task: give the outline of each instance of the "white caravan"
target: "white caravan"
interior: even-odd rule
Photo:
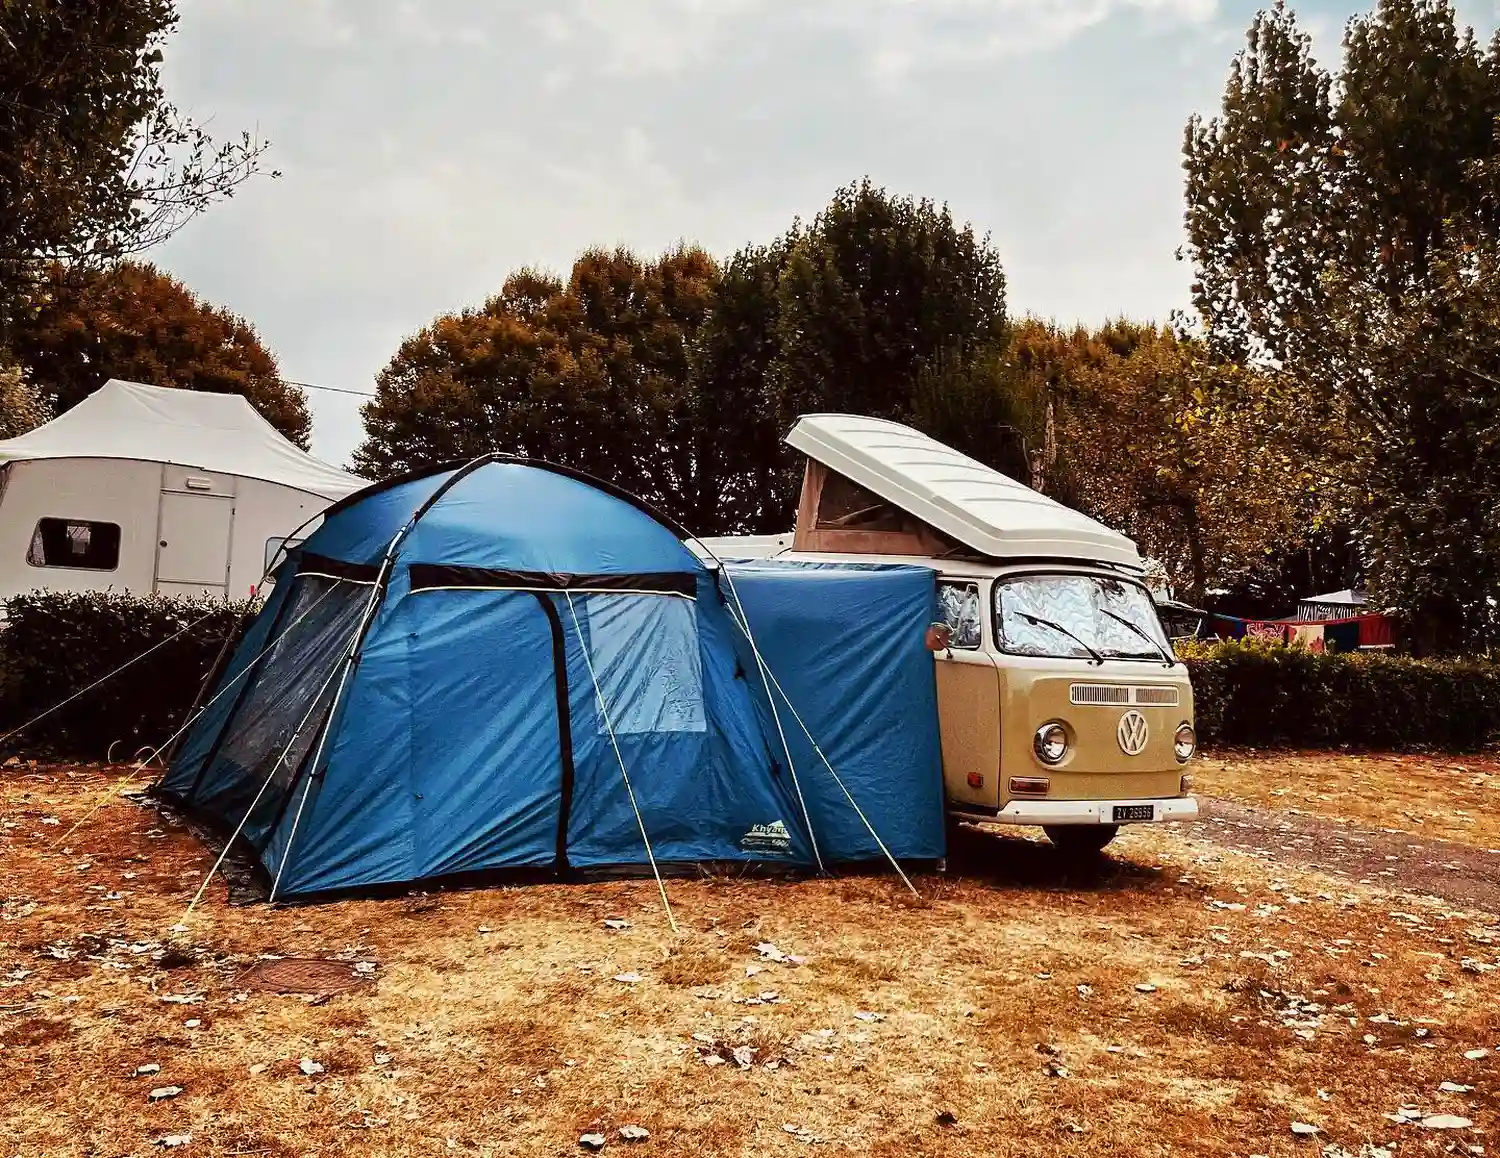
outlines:
[[[364,480],[306,454],[283,437],[241,396],[198,392],[112,380],[63,415],[18,438],[0,441],[0,599],[35,589],[70,591],[105,590],[237,598],[248,597],[289,535],[304,537],[332,502],[367,485]]]

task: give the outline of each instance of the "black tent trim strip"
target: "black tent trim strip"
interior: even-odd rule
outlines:
[[[696,593],[696,575],[685,572],[618,574],[575,574],[532,572],[453,565],[412,563],[409,567],[411,591],[442,589],[490,589],[561,592],[655,594],[694,597]]]
[[[298,564],[297,573],[298,577],[310,575],[365,584],[373,584],[378,580],[381,569],[379,565],[354,563],[319,555],[302,552]]]

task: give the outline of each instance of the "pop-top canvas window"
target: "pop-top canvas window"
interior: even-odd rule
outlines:
[[[112,571],[118,567],[121,538],[121,526],[113,523],[57,518],[41,518],[35,528],[27,557],[28,564],[35,567],[63,568]]]
[[[828,529],[896,532],[904,529],[905,519],[900,511],[868,490],[841,475],[831,472],[826,477],[819,495],[816,525],[819,529]]]
[[[694,603],[682,598],[657,595],[589,595],[585,602],[590,662],[614,732],[619,735],[665,732],[706,732],[700,652]],[[603,712],[599,714],[598,733],[607,733]]]

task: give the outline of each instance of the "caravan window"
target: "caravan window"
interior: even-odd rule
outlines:
[[[35,528],[26,561],[32,566],[113,571],[118,567],[122,529],[119,524],[57,518],[41,518]]]

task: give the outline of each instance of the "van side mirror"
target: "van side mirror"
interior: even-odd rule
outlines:
[[[933,622],[927,629],[925,639],[925,645],[928,650],[936,653],[949,651],[951,641],[951,627],[947,623],[939,622]]]

